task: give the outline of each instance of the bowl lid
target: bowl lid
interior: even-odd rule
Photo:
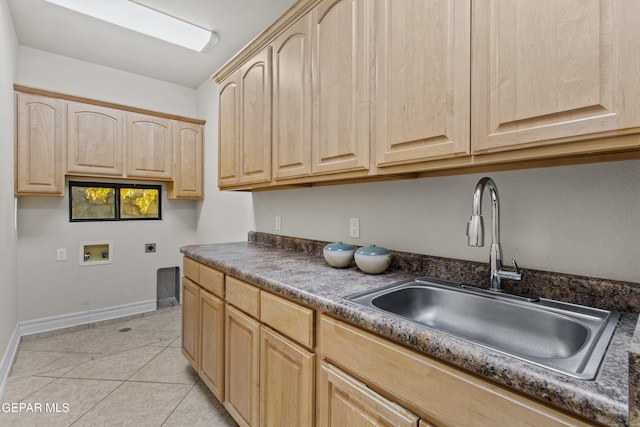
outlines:
[[[377,245],[372,245],[374,244],[364,247],[361,248],[356,251],[357,254],[362,255],[367,255],[371,256],[380,255],[385,255],[390,253],[386,248],[380,247],[375,246]]]
[[[324,250],[329,251],[350,251],[355,249],[352,245],[341,243],[343,242],[338,242],[334,243],[328,244],[324,247]]]

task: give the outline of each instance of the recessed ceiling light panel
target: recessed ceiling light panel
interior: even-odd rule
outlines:
[[[218,41],[217,35],[210,31],[128,0],[44,0],[46,1],[107,22],[199,52],[209,51]]]

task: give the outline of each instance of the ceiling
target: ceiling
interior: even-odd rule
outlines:
[[[135,0],[139,3],[217,33],[221,41],[208,53],[199,53],[89,17],[40,0],[8,0],[19,44],[25,46],[193,88],[199,86],[295,2],[295,0]]]

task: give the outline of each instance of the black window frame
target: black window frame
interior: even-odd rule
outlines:
[[[69,182],[69,222],[92,222],[115,221],[149,221],[162,220],[162,185],[158,184],[117,183],[111,182],[70,181]],[[113,218],[73,218],[73,187],[88,187],[109,188],[114,190],[114,205],[115,212]],[[154,189],[158,191],[158,217],[123,218],[121,216],[121,209],[120,202],[122,189]]]

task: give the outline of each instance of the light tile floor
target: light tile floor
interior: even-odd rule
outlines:
[[[160,310],[141,317],[80,327],[66,333],[25,337],[20,344],[15,362],[0,402],[0,426],[53,426],[91,427],[104,426],[189,426],[238,426],[202,382],[180,352],[180,306]]]

